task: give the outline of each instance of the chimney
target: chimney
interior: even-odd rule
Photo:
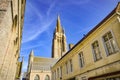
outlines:
[[[69,44],[69,49],[71,49],[74,45],[75,44]]]

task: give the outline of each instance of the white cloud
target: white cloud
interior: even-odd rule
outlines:
[[[63,0],[65,1],[61,1],[59,4],[63,6],[72,5],[79,5],[88,3],[90,0]]]
[[[32,9],[34,11],[31,13],[35,13],[39,18],[40,19],[44,18],[43,17],[39,10],[33,5],[29,2],[28,3],[29,8],[28,6],[29,10],[30,8],[30,14]],[[29,15],[29,14],[28,13],[28,15]]]
[[[24,32],[23,30],[24,34],[23,32],[23,38],[22,43],[25,43],[35,39],[36,38],[42,33],[48,29],[53,22],[55,18],[51,18],[53,19],[49,18],[48,20],[47,15],[46,17],[43,13],[42,15],[41,12],[33,5],[31,4],[33,3],[28,2],[28,6],[27,4],[29,10],[27,12],[28,16],[30,12],[31,13],[32,11],[33,14],[31,15],[35,15],[32,17],[27,16],[27,17],[26,21],[27,23],[25,23]],[[53,3],[49,9],[51,12],[50,8],[51,10],[53,5],[54,7],[54,5]],[[32,21],[28,21],[30,20],[27,21],[28,18],[29,20],[30,19],[33,18]],[[38,16],[37,19],[33,17],[36,16]],[[49,10],[48,13],[49,15]]]
[[[80,5],[81,4],[85,4],[89,2],[91,0],[74,0],[76,1],[71,0],[72,2],[72,4],[76,4]]]
[[[38,43],[36,44],[38,45],[31,45],[27,47],[22,47],[22,51],[30,49],[32,50],[34,48],[39,47],[45,45],[43,43],[45,42],[40,42]]]
[[[54,0],[36,0],[40,3],[47,4],[49,4]]]
[[[85,33],[91,30],[92,28],[93,27],[89,27],[82,29],[76,33],[80,33],[84,34],[85,31]]]
[[[54,0],[50,5],[49,9],[48,7],[47,15],[49,15],[52,9],[55,7],[57,0]]]
[[[27,39],[23,39],[22,43],[28,42],[35,39],[36,38],[43,32],[47,30],[53,22],[54,20],[54,19],[47,21],[46,21],[42,24],[44,25],[39,25],[39,22],[38,25],[34,25],[39,27],[36,29],[35,27],[35,30],[30,30],[32,31],[31,34],[33,31],[33,34],[28,37],[27,36],[29,35],[26,35]],[[40,26],[41,26],[41,27],[40,28]]]

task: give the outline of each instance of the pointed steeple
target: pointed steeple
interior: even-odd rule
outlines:
[[[28,70],[26,71],[30,72],[31,70],[31,66],[34,59],[34,51],[32,49],[29,55],[28,68]]]
[[[61,58],[67,51],[67,44],[66,39],[65,32],[62,26],[61,25],[60,21],[60,17],[58,14],[57,21],[57,22],[55,30],[53,36],[52,50],[52,58]]]
[[[56,30],[57,32],[61,32],[62,30],[60,20],[60,16],[58,15],[57,19]]]
[[[31,49],[30,56],[34,56],[34,51],[32,50]]]

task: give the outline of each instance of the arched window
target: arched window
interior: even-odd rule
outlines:
[[[45,80],[50,80],[50,79],[49,75],[46,75]]]
[[[36,75],[34,79],[35,80],[40,80],[39,75]]]

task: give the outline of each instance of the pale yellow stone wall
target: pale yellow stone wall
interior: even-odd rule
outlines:
[[[103,23],[95,30],[85,39],[81,42],[76,45],[75,46],[71,51],[55,64],[52,68],[52,71],[53,73],[58,70],[56,69],[59,68],[61,65],[62,67],[62,78],[61,80],[69,80],[71,78],[75,77],[76,79],[77,80],[83,80],[80,78],[84,77],[88,78],[98,76],[104,74],[110,73],[118,71],[120,71],[120,63],[119,65],[120,61],[120,23],[117,17],[120,17],[120,15],[119,15],[115,13],[112,15]],[[111,31],[114,37],[114,39],[116,42],[119,49],[119,51],[114,54],[107,56],[106,53],[102,37],[103,37],[104,34],[108,32],[109,31]],[[95,62],[94,59],[92,49],[92,43],[97,40],[98,40],[100,48],[101,53],[102,55],[102,59],[98,61]],[[65,63],[69,61],[71,58],[72,60],[73,66],[73,70],[72,72],[68,72],[68,74],[66,74],[66,72]],[[82,68],[80,68],[79,59],[79,55],[78,55],[82,50],[84,58],[85,66]],[[55,80],[60,80],[60,76],[59,78],[58,76]]]
[[[26,0],[24,0],[23,4],[21,4],[21,0],[17,1],[19,0],[5,0],[6,1],[2,0],[4,1],[0,1],[0,4],[2,4],[0,7],[1,11],[0,12],[0,80],[14,80],[15,78],[16,71],[18,58],[19,58],[19,54],[21,41],[22,29],[23,24],[23,20],[20,18],[24,16],[25,15],[20,13],[22,10],[24,14],[25,1]],[[23,6],[24,4],[24,7],[21,7],[21,5]],[[19,21],[18,19],[19,16]],[[19,11],[19,15],[18,13]],[[19,7],[18,5],[19,4]]]
[[[48,74],[49,77],[49,80],[53,80],[51,78],[51,68],[55,63],[57,60],[58,59],[50,58],[46,58],[40,57],[36,56],[38,57],[34,56],[34,54],[33,49],[30,53],[28,63],[28,65],[27,70],[28,68],[27,73],[27,80],[34,80],[34,79],[37,74],[40,78],[40,80],[45,80],[45,78]]]
[[[30,74],[30,79],[28,80],[34,80],[34,79],[37,74],[40,78],[40,80],[45,80],[45,78],[47,75],[51,78],[49,79],[52,80],[51,77],[51,72],[49,71],[44,72],[46,71],[41,72],[43,71],[32,71]]]

